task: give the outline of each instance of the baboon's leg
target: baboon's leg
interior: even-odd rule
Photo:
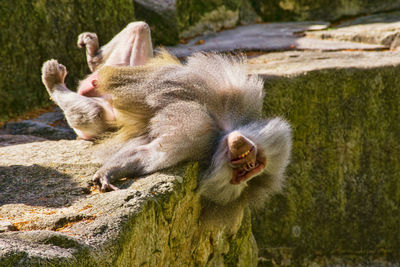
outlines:
[[[108,43],[99,49],[99,43],[96,34],[87,32],[80,34],[78,38],[78,47],[86,47],[86,53],[89,67],[93,73],[100,66],[104,65],[123,66],[136,66],[145,64],[149,58],[153,57],[153,52],[149,25],[144,22],[133,22],[129,24]]]
[[[100,51],[99,48],[99,43],[98,38],[96,33],[84,32],[86,33],[81,33],[78,37],[78,41],[77,43],[80,48],[86,47],[86,55],[89,68],[92,72],[95,71],[96,67],[101,64],[102,60],[102,56]]]
[[[213,141],[216,137],[216,132],[210,124],[212,119],[207,113],[203,106],[199,104],[190,102],[184,102],[177,104],[171,104],[159,112],[150,122],[148,139],[152,141],[139,145],[135,139],[128,141],[119,151],[109,158],[97,172],[94,177],[94,181],[100,186],[102,191],[115,190],[116,188],[111,183],[117,179],[128,176],[148,174],[175,165],[185,159],[200,159],[211,153]]]
[[[137,142],[133,139],[129,141],[116,153],[108,159],[102,167],[98,170],[94,176],[94,182],[100,186],[101,191],[109,191],[116,190],[119,189],[111,184],[120,178],[127,177],[131,177],[134,175],[138,175],[138,176],[156,171],[165,168],[169,167],[174,165],[183,159],[177,154],[162,149],[163,143],[162,138],[158,138],[147,144],[137,146]]]
[[[69,90],[65,85],[64,80],[67,74],[66,67],[54,60],[50,60],[45,62],[42,68],[42,80],[45,85],[48,92],[53,101],[62,109],[70,126],[72,127],[79,137],[86,140],[91,139],[103,133],[111,128],[111,122],[115,119],[112,107],[106,99],[99,97],[85,97]]]

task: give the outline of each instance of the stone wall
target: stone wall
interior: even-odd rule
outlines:
[[[266,116],[281,115],[288,119],[293,126],[294,141],[292,162],[287,170],[288,180],[283,193],[273,197],[264,210],[254,217],[253,230],[265,264],[276,263],[283,265],[318,263],[333,264],[364,264],[368,265],[389,262],[398,262],[400,258],[400,208],[400,142],[398,136],[400,132],[400,66],[368,67],[372,63],[363,62],[359,59],[358,67],[345,67],[323,69],[289,75],[271,76],[267,78],[266,87],[265,111]],[[375,62],[384,62],[385,57],[396,59],[399,54],[388,55],[376,53],[371,55]],[[313,63],[322,66],[328,64],[321,58]],[[304,55],[304,62],[311,67],[313,62],[307,62],[308,56]],[[327,62],[334,55],[324,55]]]
[[[135,0],[135,13],[138,19],[146,21],[150,25],[155,43],[163,45],[176,45],[179,41],[206,33],[212,33],[223,29],[232,28],[241,23],[251,23],[257,21],[257,16],[254,11],[248,0],[219,0],[215,1],[199,0],[154,1]]]
[[[79,33],[86,31],[92,31],[100,33],[100,42],[104,43],[110,39],[128,23],[133,20],[133,4],[131,0],[106,1],[78,1],[66,0],[60,1],[52,0],[18,1],[6,0],[0,2],[0,26],[1,30],[0,47],[0,121],[37,107],[49,104],[48,96],[41,82],[40,71],[43,62],[51,58],[55,58],[68,67],[69,73],[67,80],[69,86],[75,87],[79,78],[89,71],[87,66],[84,52],[77,47],[77,37]]]
[[[0,26],[2,30],[0,41],[0,56],[2,60],[0,66],[0,122],[29,110],[51,104],[40,80],[40,67],[46,59],[55,58],[68,67],[69,73],[67,85],[74,88],[81,77],[88,73],[84,53],[76,47],[76,38],[82,31],[93,31],[98,33],[101,44],[105,44],[128,23],[134,20],[143,20],[150,23],[154,44],[171,45],[202,34],[232,28],[238,25],[266,21],[317,20],[325,20],[329,21],[345,17],[400,8],[398,1],[349,0],[338,3],[330,1],[305,1],[289,0],[285,1],[271,0],[256,1],[248,0],[189,1],[183,0],[153,1],[135,0],[97,1],[79,1],[65,0],[61,1],[49,0],[21,1],[5,0],[0,2]]]
[[[400,8],[400,3],[395,0],[376,1],[372,0],[343,0],[339,1],[319,0],[250,0],[257,13],[261,16],[264,21],[291,21],[295,20],[299,21],[310,20],[317,20],[332,21],[347,17],[355,16],[393,10]]]
[[[0,55],[2,59],[0,67],[0,122],[29,110],[51,104],[40,80],[40,70],[44,61],[53,57],[66,66],[69,72],[67,79],[67,85],[74,89],[79,79],[89,72],[86,62],[84,51],[78,49],[76,43],[78,34],[85,31],[90,31],[98,33],[100,44],[105,44],[128,23],[135,20],[144,20],[150,24],[154,43],[166,45],[178,43],[181,38],[189,37],[207,32],[233,27],[239,23],[239,17],[248,18],[247,4],[245,9],[240,0],[198,1],[142,1],[138,0],[96,1],[78,1],[66,0],[60,1],[50,0],[20,1],[6,0],[0,2],[0,26],[2,30],[2,35],[0,41]]]

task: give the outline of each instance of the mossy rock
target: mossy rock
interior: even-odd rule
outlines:
[[[354,62],[359,67],[350,67],[346,66],[302,72],[296,74],[275,76],[267,78],[264,110],[265,116],[280,115],[288,119],[293,127],[293,156],[287,172],[288,180],[283,193],[272,197],[266,208],[255,216],[253,222],[253,231],[260,249],[264,265],[307,265],[313,262],[321,264],[364,264],[368,265],[399,262],[400,258],[400,158],[400,140],[398,136],[400,132],[400,63],[378,67],[371,67],[360,59]],[[394,59],[398,54],[365,54],[365,58],[371,56],[369,64]],[[321,57],[315,64],[324,65]],[[326,55],[326,61],[331,56]]]
[[[239,21],[250,21],[254,17],[248,0],[188,1],[134,1],[128,0],[112,1],[75,1],[69,0],[57,1],[53,0],[19,1],[5,0],[0,2],[0,26],[2,30],[0,41],[0,56],[2,60],[0,67],[0,122],[35,108],[51,104],[40,80],[40,70],[44,61],[53,58],[57,59],[66,66],[69,72],[67,79],[67,85],[74,89],[79,79],[89,72],[86,62],[84,51],[78,49],[76,43],[78,34],[85,31],[98,32],[100,43],[105,44],[128,23],[135,20],[144,20],[150,25],[155,43],[166,45],[177,44],[181,38],[191,37],[209,31],[215,31],[236,26]]]
[[[91,31],[99,33],[100,43],[106,43],[127,24],[133,20],[134,13],[133,4],[131,0],[109,1],[76,1],[68,0],[58,1],[52,0],[20,1],[6,0],[0,2],[0,26],[1,30],[0,43],[0,56],[1,60],[0,69],[0,121],[40,106],[49,105],[50,101],[40,78],[40,70],[44,61],[54,57],[68,67],[69,73],[66,84],[74,88],[79,78],[89,72],[86,62],[85,53],[77,47],[77,37],[80,32]]]
[[[235,27],[238,23],[249,23],[257,21],[257,16],[248,0],[222,0],[212,1],[202,0],[198,1],[194,0],[187,1],[179,0],[175,2],[165,1],[151,1],[135,0],[135,11],[137,19],[146,21],[151,27],[153,38],[156,44],[169,45],[177,44],[182,39],[189,38],[206,33],[219,31],[223,29]]]
[[[123,179],[115,183],[121,190],[101,194],[89,186],[90,181],[100,165],[93,152],[94,147],[92,143],[85,141],[48,141],[20,136],[18,145],[5,142],[0,149],[0,222],[7,223],[15,227],[0,234],[0,266],[244,266],[257,266],[257,246],[251,231],[251,217],[248,208],[237,210],[242,215],[235,218],[227,218],[231,224],[224,226],[209,223],[203,219],[203,204],[197,191],[198,173],[198,163],[186,163],[174,168],[135,179]]]
[[[300,21],[309,20],[318,20],[331,21],[346,17],[361,15],[385,11],[391,11],[400,8],[400,3],[395,0],[385,1],[363,0],[349,0],[341,1],[317,0],[319,1],[311,0],[250,0],[254,8],[264,21],[291,21],[296,20]]]

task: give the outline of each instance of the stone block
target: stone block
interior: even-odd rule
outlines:
[[[198,167],[196,163],[188,163],[174,169],[134,179],[125,179],[116,183],[122,190],[101,194],[90,186],[90,179],[101,164],[94,155],[92,143],[85,141],[45,141],[39,138],[26,143],[24,138],[19,138],[21,144],[5,143],[0,150],[0,266],[207,266],[257,266],[257,246],[251,231],[250,210],[241,210],[242,218],[230,227],[208,224],[201,220],[202,207],[199,196],[195,192],[197,185]]]
[[[395,0],[378,1],[370,0],[348,0],[340,1],[318,0],[319,1],[311,0],[304,1],[298,0],[250,0],[255,10],[264,21],[292,21],[319,20],[332,21],[351,16],[357,16],[361,15],[394,10],[400,8],[400,3]]]
[[[282,194],[275,195],[263,210],[253,218],[253,231],[259,247],[263,266],[280,265],[286,266],[318,264],[325,265],[383,265],[398,264],[400,259],[400,230],[399,226],[400,210],[400,142],[398,136],[400,132],[400,52],[284,52],[265,55],[250,60],[250,69],[266,77],[266,94],[264,112],[266,116],[281,115],[293,125],[293,156],[287,172],[288,179]]]

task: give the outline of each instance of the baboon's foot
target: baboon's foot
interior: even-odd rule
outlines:
[[[85,33],[81,33],[78,37],[78,41],[77,43],[79,48],[83,48],[86,47],[87,55],[93,57],[97,54],[99,49],[99,45],[98,38],[96,33],[84,32]]]
[[[93,179],[94,184],[98,185],[99,188],[101,192],[106,192],[119,190],[119,188],[111,184],[107,176],[101,173],[101,171],[97,171]]]
[[[63,65],[58,63],[58,61],[54,59],[52,59],[47,61],[43,64],[42,71],[42,81],[46,87],[49,93],[52,93],[54,86],[58,84],[64,84],[64,81],[67,74],[68,73],[66,67]]]
[[[98,38],[96,33],[84,32],[85,33],[81,33],[78,37],[78,41],[77,43],[79,48],[86,48],[86,53],[88,65],[91,71],[93,72],[102,61],[102,56],[99,50],[99,43]]]

